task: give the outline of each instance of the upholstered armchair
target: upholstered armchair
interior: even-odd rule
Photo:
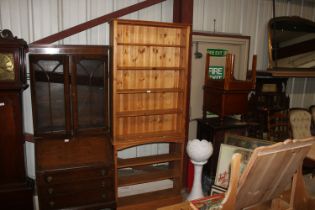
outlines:
[[[309,110],[312,116],[312,120],[311,131],[312,135],[315,136],[315,105],[311,105],[313,106],[310,106]]]
[[[289,113],[289,117],[291,132],[293,138],[295,139],[299,139],[306,138],[311,136],[311,129],[310,131],[311,125],[311,114],[305,109],[301,109],[298,108],[294,109],[290,109]]]
[[[295,139],[301,139],[306,138],[312,136],[311,131],[311,121],[312,121],[310,112],[306,109],[300,108],[294,108],[289,110],[289,120],[292,138]],[[314,144],[306,157],[312,160],[315,161],[315,145]]]

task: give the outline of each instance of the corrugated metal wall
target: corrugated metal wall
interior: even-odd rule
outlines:
[[[194,0],[194,13],[193,28],[194,30],[223,32],[234,33],[251,36],[251,45],[250,56],[251,58],[253,53],[258,55],[258,61],[257,70],[266,70],[268,66],[268,43],[267,24],[273,15],[273,0]],[[287,92],[291,99],[290,106],[293,107],[301,107],[308,108],[311,104],[315,104],[315,78],[290,78],[287,87]],[[276,0],[276,6],[275,10],[276,16],[300,16],[315,21],[315,0]]]
[[[141,2],[140,0],[0,0],[0,28],[7,28],[11,30],[13,34],[24,39],[29,43],[81,23],[136,3]],[[258,70],[266,70],[268,63],[267,23],[272,16],[272,0],[194,0],[194,11],[193,30],[212,31],[241,34],[251,36],[250,58],[253,53],[258,55]],[[291,99],[291,107],[307,107],[311,104],[315,104],[315,78],[293,78],[288,80],[288,86],[287,91]],[[315,20],[315,0],[276,0],[276,16],[289,15],[296,15]],[[109,43],[109,31],[108,24],[103,24],[60,41],[59,44],[98,44],[103,45]],[[173,0],[168,0],[164,2],[124,17],[130,19],[137,19],[170,22],[172,22],[173,10]],[[29,88],[24,95],[25,130],[28,132],[33,132]],[[34,177],[34,172],[33,165],[34,161],[32,145],[26,145],[28,153],[28,166],[31,168],[29,174]],[[156,151],[156,145],[149,145],[133,151],[129,151],[131,153],[142,153],[146,154]],[[193,138],[195,132],[191,132],[190,138]],[[195,130],[194,125],[192,125],[192,130]]]
[[[45,37],[81,23],[143,1],[137,0],[0,0],[0,29],[6,28],[11,30],[15,36],[22,38],[29,43]],[[105,23],[67,38],[58,42],[58,44],[84,44],[109,45],[109,25]],[[122,18],[130,19],[134,19],[169,22],[173,22],[173,0],[168,0],[164,2],[125,16]],[[126,157],[158,153],[162,153],[168,148],[166,144],[152,144],[126,150],[118,155],[122,157]],[[24,93],[23,97],[24,109],[24,128],[26,132],[33,133],[30,87]],[[34,144],[26,142],[26,157],[28,175],[33,178],[35,177],[35,169],[34,164],[35,160],[34,153]]]
[[[21,37],[29,43],[39,39],[58,32],[81,23],[126,7],[144,1],[138,0],[0,0],[0,28],[7,28],[11,30],[15,36]],[[108,24],[103,24],[60,41],[60,44],[96,44],[103,45],[109,43],[109,31]],[[168,22],[172,22],[173,4],[173,0],[168,0],[164,2],[125,16],[122,18],[134,19],[138,19]]]

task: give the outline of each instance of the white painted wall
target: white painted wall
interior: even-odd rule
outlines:
[[[12,30],[13,34],[25,40],[29,43],[39,39],[92,19],[109,13],[142,1],[138,0],[0,0],[0,29],[6,28]],[[272,16],[272,0],[194,0],[194,5],[193,30],[210,31],[214,30],[218,32],[233,33],[251,36],[250,59],[254,53],[258,55],[258,70],[266,70],[268,65],[267,22]],[[288,83],[288,93],[291,99],[291,107],[307,107],[311,104],[315,104],[315,78],[291,78]],[[276,16],[287,15],[298,15],[315,21],[315,1],[311,0],[277,0],[276,11]],[[109,43],[109,29],[108,24],[103,24],[60,41],[59,44],[94,44],[105,45]],[[128,15],[122,18],[149,20],[155,21],[172,22],[173,0],[168,0],[164,2],[140,11]],[[157,153],[165,149],[165,145],[148,145],[131,149],[121,154],[122,156],[139,155],[151,153]],[[25,131],[33,133],[30,93],[28,88],[24,93],[24,107]],[[31,143],[26,143],[28,173],[31,177],[35,177],[34,164],[34,145]],[[203,77],[203,70],[192,69],[192,75],[193,82],[200,80],[200,72]],[[195,138],[196,133],[196,122],[190,123],[190,130],[189,139]],[[192,113],[200,113],[200,105],[195,105],[191,107]],[[202,91],[199,86],[195,88],[192,86],[191,92]],[[191,115],[192,119],[200,116]],[[202,97],[198,99],[202,104]]]

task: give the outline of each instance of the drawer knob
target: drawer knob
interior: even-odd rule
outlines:
[[[102,196],[103,199],[107,199],[105,198],[107,197],[105,193],[103,193]]]
[[[52,208],[55,204],[55,202],[54,201],[50,201],[49,204]]]
[[[104,176],[106,173],[105,169],[102,169],[101,171],[101,175]]]
[[[53,188],[50,188],[49,187],[48,192],[50,195],[53,194],[54,189]]]
[[[105,187],[106,186],[106,182],[104,181],[102,181],[102,187]]]
[[[49,176],[46,178],[47,182],[51,182],[53,179],[53,177],[51,176]]]

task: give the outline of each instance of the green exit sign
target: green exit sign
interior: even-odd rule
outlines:
[[[208,50],[207,48],[207,52],[212,56],[218,57],[222,57],[226,56],[228,50],[224,49],[213,49],[209,48]]]
[[[212,79],[224,79],[224,66],[209,66],[208,76]]]

